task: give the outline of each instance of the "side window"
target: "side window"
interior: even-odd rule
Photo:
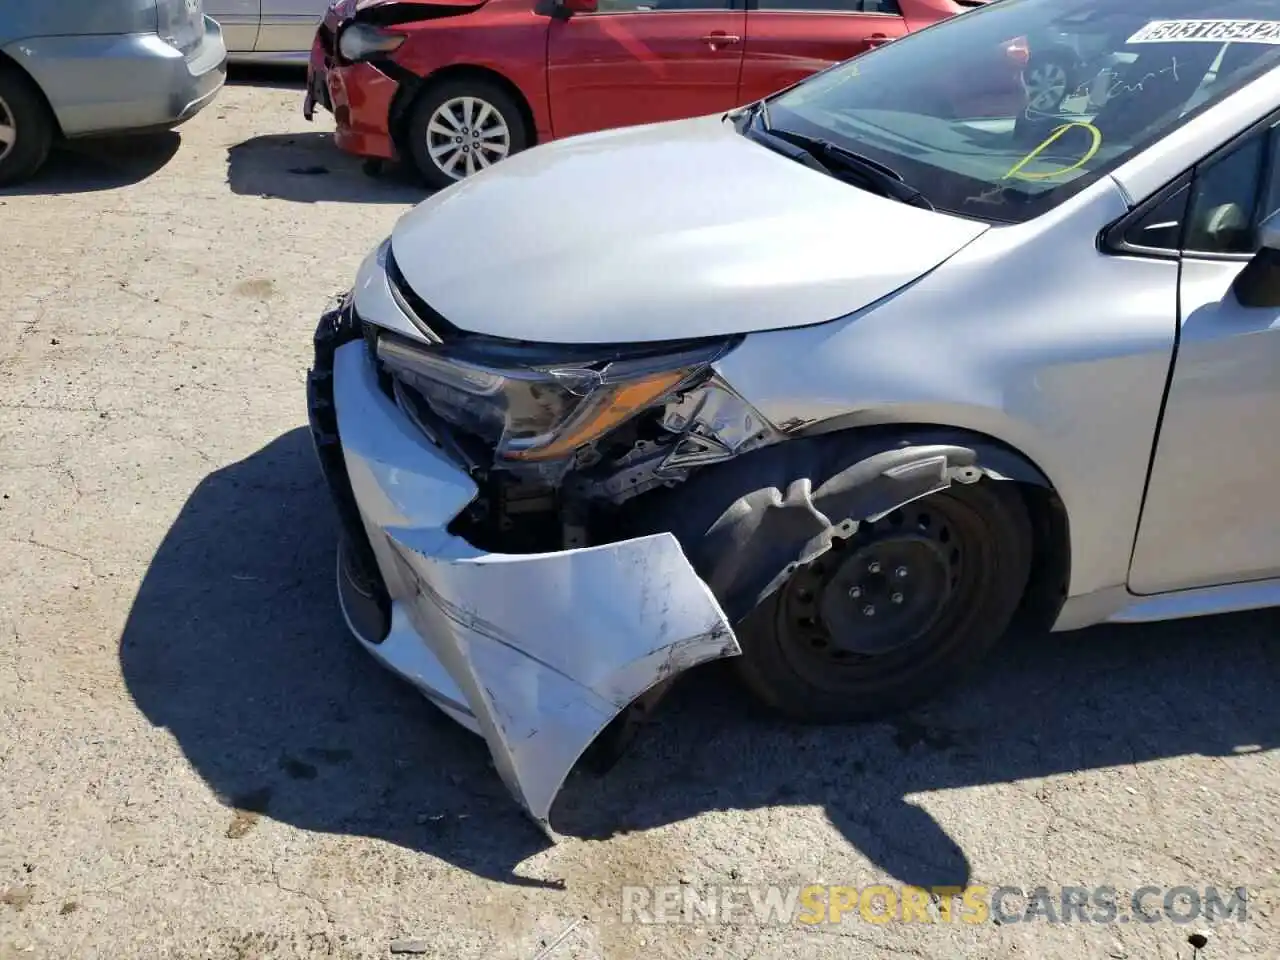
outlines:
[[[818,12],[862,12],[901,15],[898,0],[757,0],[756,9],[763,11]]]
[[[1250,137],[1231,152],[1198,170],[1193,181],[1191,207],[1184,242],[1184,250],[1191,255],[1198,253],[1247,255],[1256,252],[1255,233],[1258,224],[1280,207],[1280,169],[1275,161],[1276,147],[1280,145],[1279,127],[1273,126],[1268,131]]]
[[[1127,227],[1122,238],[1124,245],[1140,249],[1166,251],[1175,257],[1182,246],[1182,233],[1190,196],[1190,186],[1186,185],[1169,196]]]

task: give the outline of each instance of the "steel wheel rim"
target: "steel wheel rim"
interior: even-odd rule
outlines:
[[[1025,83],[1029,96],[1029,107],[1034,110],[1047,110],[1057,106],[1065,97],[1067,90],[1067,81],[1066,70],[1058,63],[1048,63],[1031,67],[1027,73]]]
[[[0,162],[6,159],[15,148],[17,141],[17,126],[11,109],[3,97],[0,97]]]
[[[781,646],[793,669],[808,682],[825,689],[869,680],[915,664],[928,652],[935,627],[953,618],[966,601],[966,570],[977,558],[967,557],[971,551],[956,523],[922,501],[894,513],[875,524],[866,526],[850,541],[836,541],[831,551],[800,570],[783,586],[778,609],[780,631],[788,638]],[[830,598],[822,592],[833,587],[846,592],[852,582],[847,574],[851,566],[866,572],[878,546],[898,549],[908,544],[925,563],[930,553],[937,558],[937,567],[923,578],[939,591],[934,604],[919,604],[908,634],[900,644],[879,644],[879,652],[857,652],[858,647],[871,650],[878,644],[838,643],[825,621],[831,610]],[[880,601],[897,593],[895,580],[913,580],[910,570],[906,578],[896,577],[896,567],[873,572],[874,576],[883,576],[889,586],[872,602],[880,613]]]
[[[478,97],[462,96],[444,101],[431,115],[426,128],[427,152],[436,167],[449,178],[460,180],[492,165],[508,155],[511,145],[511,133],[505,118],[492,104]]]

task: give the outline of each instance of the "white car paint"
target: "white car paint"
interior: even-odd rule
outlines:
[[[392,253],[414,289],[432,308],[463,329],[494,336],[580,343],[663,340],[822,323],[887,296],[943,262],[988,229],[986,223],[930,212],[858,190],[760,147],[715,116],[584,135],[515,155],[432,196],[402,218],[392,234]]]

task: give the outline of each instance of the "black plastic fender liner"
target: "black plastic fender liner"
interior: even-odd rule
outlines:
[[[782,442],[699,472],[683,484],[649,500],[643,526],[671,531],[721,604],[731,622],[740,621],[784,582],[797,565],[809,562],[830,548],[833,538],[851,536],[862,522],[877,519],[908,503],[949,487],[953,482],[972,483],[982,479],[988,468],[979,452],[969,444],[918,441],[936,439],[922,432],[867,430],[810,437]],[[1017,457],[1000,457],[1000,466],[990,466],[996,478],[1023,479]]]
[[[994,479],[1007,479],[1051,489],[1053,484],[1040,468],[1015,449],[988,435],[963,428],[928,424],[868,423],[836,418],[801,430],[796,435],[801,438],[829,437],[835,433],[851,433],[855,431],[879,437],[882,448],[936,444],[961,446],[974,452],[984,472]]]

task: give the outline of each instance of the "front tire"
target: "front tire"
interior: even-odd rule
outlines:
[[[408,129],[410,155],[422,178],[432,189],[442,189],[528,147],[530,136],[522,112],[514,98],[498,84],[482,79],[461,78],[438,83],[425,90],[414,107]]]
[[[27,180],[37,173],[47,158],[55,133],[54,122],[39,90],[26,74],[15,67],[0,62],[0,186],[15,184]]]
[[[1030,519],[1017,487],[1007,481],[983,480],[971,485],[957,485],[907,505],[873,524],[864,523],[853,536],[798,570],[738,627],[743,654],[735,663],[745,685],[770,707],[799,721],[818,723],[841,723],[874,719],[899,712],[934,696],[978,663],[1008,629],[1026,587],[1033,557]]]

